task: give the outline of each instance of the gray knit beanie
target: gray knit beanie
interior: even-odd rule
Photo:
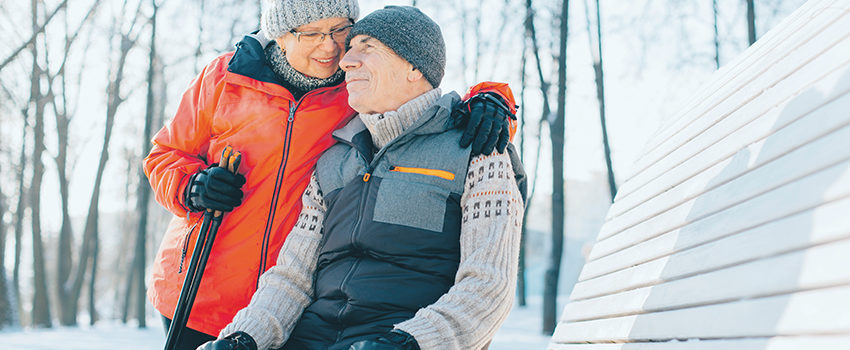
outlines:
[[[322,19],[337,17],[343,17],[355,20],[359,17],[359,6],[357,0],[262,0],[261,29],[269,39],[277,39],[297,27]]]
[[[444,74],[446,62],[446,52],[445,43],[439,25],[417,8],[408,6],[386,6],[385,8],[377,10],[366,16],[355,24],[347,38],[346,45],[348,47],[351,39],[358,35],[365,35],[375,38],[390,48],[420,71],[434,88],[439,87]]]

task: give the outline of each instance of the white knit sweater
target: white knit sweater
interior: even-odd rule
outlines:
[[[515,291],[523,204],[508,154],[495,154],[472,157],[460,203],[463,213],[460,238],[460,262],[453,287],[433,304],[419,310],[413,318],[394,326],[399,329],[413,335],[422,350],[441,349],[481,349],[493,336],[510,311]],[[248,306],[238,312],[233,321],[221,331],[220,338],[236,331],[243,331],[255,338],[259,349],[273,349],[285,343],[304,309],[313,301],[312,281],[317,262],[326,207],[314,173],[302,198],[303,207],[298,220],[286,240],[275,265],[261,277],[259,287]],[[376,115],[360,115],[379,148],[397,136],[414,122],[440,95],[439,89],[435,89],[402,106],[397,111]],[[476,215],[475,211],[492,210],[476,202],[506,200],[508,215]]]

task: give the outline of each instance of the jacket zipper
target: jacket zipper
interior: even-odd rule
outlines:
[[[454,180],[455,174],[443,170],[422,168],[410,167],[390,166],[389,170],[395,172],[408,173],[439,177],[448,180]]]
[[[267,262],[267,256],[269,240],[272,228],[283,180],[285,169],[288,161],[288,157],[290,148],[293,125],[295,117],[295,113],[306,95],[296,103],[290,103],[290,111],[287,121],[287,125],[285,133],[283,153],[276,181],[266,225],[264,232],[261,252],[260,263],[255,285],[255,289],[258,288],[260,276],[264,273]]]

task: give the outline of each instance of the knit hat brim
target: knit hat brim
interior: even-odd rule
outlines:
[[[324,19],[337,17],[348,18],[355,22],[359,16],[358,0],[262,0],[261,29],[269,39],[278,39],[291,30],[300,26]]]

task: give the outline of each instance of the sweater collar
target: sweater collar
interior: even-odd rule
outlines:
[[[384,147],[388,143],[402,134],[406,130],[412,126],[430,107],[434,105],[441,96],[441,89],[435,88],[407,102],[394,111],[390,111],[380,114],[359,114],[360,118],[370,133],[375,146],[379,149]]]

